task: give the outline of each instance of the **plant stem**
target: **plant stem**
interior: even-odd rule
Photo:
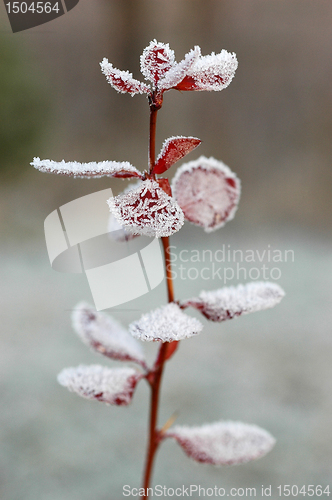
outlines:
[[[161,343],[160,347],[154,367],[147,378],[150,384],[151,390],[149,437],[144,476],[143,485],[145,495],[144,500],[148,499],[147,490],[149,488],[154,462],[155,456],[161,440],[160,432],[157,427],[158,423],[158,419],[159,399],[162,375],[170,344],[168,343]],[[149,147],[149,175],[151,173],[155,163],[155,147],[156,125],[157,113],[160,108],[150,103],[150,124]],[[169,237],[162,238],[166,271],[166,277],[168,296],[168,302],[174,302],[174,292],[171,268],[171,262],[169,248]]]
[[[150,106],[150,125],[149,146],[149,174],[151,174],[153,168],[155,163],[155,146],[156,126],[157,114],[158,110],[154,106]]]
[[[172,274],[171,267],[170,249],[168,248],[170,247],[169,242],[169,236],[165,237],[162,237],[162,242],[164,250],[164,254],[166,271],[167,288],[168,294],[168,302],[174,302],[174,291]]]
[[[151,395],[150,418],[149,441],[145,469],[143,486],[145,493],[149,487],[154,461],[156,452],[158,448],[160,440],[159,432],[157,428],[159,397],[161,380],[165,361],[166,352],[168,345],[163,343],[160,348],[159,355],[158,353],[159,364],[154,374],[153,382],[151,384]],[[148,498],[147,493],[144,498],[144,499]]]

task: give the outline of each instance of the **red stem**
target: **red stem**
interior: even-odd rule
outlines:
[[[149,147],[149,174],[151,174],[155,163],[155,145],[156,127],[156,123],[158,108],[157,110],[154,106],[150,106],[150,126]]]
[[[171,266],[170,249],[169,242],[169,238],[168,236],[166,237],[162,237],[162,242],[164,250],[165,261],[166,273],[167,286],[168,296],[168,302],[174,302],[174,293],[173,280]]]
[[[161,343],[160,347],[154,367],[147,376],[147,379],[150,384],[151,388],[150,421],[149,428],[149,437],[143,482],[143,486],[145,494],[144,500],[148,499],[147,490],[149,488],[154,462],[155,456],[161,440],[160,432],[157,427],[158,423],[158,418],[159,400],[161,381],[165,362],[167,359],[170,346],[172,345],[174,351],[173,343]],[[149,174],[151,175],[155,162],[155,146],[156,124],[157,114],[159,107],[150,102],[150,125],[149,148]],[[162,237],[164,252],[168,297],[168,302],[174,302],[174,294],[169,247],[169,237]]]
[[[151,383],[151,396],[150,417],[149,440],[146,461],[143,486],[145,494],[149,486],[155,457],[159,445],[160,439],[159,432],[157,427],[159,400],[160,387],[163,371],[166,353],[168,345],[167,343],[162,343],[160,349],[158,356],[159,364],[154,373],[153,380]],[[144,495],[144,500],[148,498],[147,494]]]

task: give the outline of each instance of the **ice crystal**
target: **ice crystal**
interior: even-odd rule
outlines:
[[[138,94],[149,93],[150,89],[147,85],[133,78],[132,74],[128,71],[122,71],[116,68],[104,58],[100,64],[102,72],[105,75],[108,82],[114,89],[121,93],[128,93],[132,96]]]
[[[72,392],[74,392],[83,397],[89,399],[93,399],[113,405],[128,405],[131,401],[135,387],[138,382],[142,377],[137,371],[131,368],[124,368],[116,369],[104,367],[100,365],[91,365],[89,366],[81,365],[75,368],[69,368],[62,370],[58,376],[58,382]]]
[[[143,341],[156,341],[169,342],[182,340],[186,338],[189,338],[201,332],[203,325],[195,318],[189,316],[182,312],[177,304],[173,303],[169,303],[169,304],[144,315],[137,321],[130,324],[129,329],[130,333],[135,337]]]
[[[129,241],[138,236],[131,233],[123,226],[118,222],[112,213],[111,213],[109,218],[108,225],[109,236],[112,240],[120,242],[124,242]]]
[[[122,326],[122,325],[105,313],[97,312],[90,306],[83,302],[76,306],[72,316],[73,327],[76,332],[83,342],[99,353],[110,358],[123,361],[132,361],[140,364],[145,365],[144,356],[141,346]]]
[[[157,174],[161,174],[168,170],[172,165],[195,149],[201,143],[200,139],[193,137],[189,137],[177,136],[168,138],[164,143],[161,151],[157,158],[156,163],[153,169],[153,173]]]
[[[247,284],[234,287],[226,287],[211,291],[202,291],[198,298],[190,299],[184,303],[196,308],[208,319],[212,321],[219,322],[245,314],[267,309],[273,307],[281,301],[285,294],[282,288],[277,283],[263,282],[252,282]]]
[[[166,44],[153,40],[144,50],[140,58],[141,67],[141,71],[145,78],[153,83],[156,88],[160,79],[173,67],[175,59],[174,51],[170,49],[169,44]]]
[[[187,91],[191,90],[202,91],[220,91],[227,87],[231,83],[238,65],[237,59],[235,53],[230,53],[223,49],[219,54],[212,53],[206,56],[202,56],[196,59],[194,63],[188,70],[186,75],[181,82],[174,86],[175,89]]]
[[[177,426],[172,430],[167,433],[165,437],[172,437],[178,442],[188,456],[196,461],[216,465],[234,465],[243,463],[260,458],[270,451],[275,444],[275,440],[271,434],[258,426],[245,424],[241,422],[225,421],[221,421],[197,427]]]
[[[109,237],[113,240],[119,242],[123,242],[130,241],[140,235],[133,234],[129,231],[122,225],[119,223],[112,213],[110,214],[108,225]],[[141,184],[141,180],[136,181],[138,182],[131,183],[119,194],[124,194],[136,188]]]
[[[71,162],[65,162],[63,159],[60,163],[52,160],[40,160],[40,158],[34,158],[33,162],[30,164],[42,172],[85,178],[92,178],[90,177],[98,178],[104,176],[122,178],[142,177],[142,173],[127,161],[122,162],[110,161],[80,163],[75,161]]]
[[[134,234],[139,234],[154,237],[159,237],[168,236],[176,232],[182,227],[184,220],[183,212],[173,198],[166,194],[162,188],[160,188],[157,182],[150,179],[148,179],[140,184],[138,188],[132,190],[125,194],[119,195],[108,200],[110,210],[121,225]]]
[[[182,165],[177,171],[172,182],[172,190],[174,197],[182,209],[184,213],[185,218],[191,222],[204,228],[207,233],[218,229],[234,217],[240,197],[240,181],[234,173],[223,163],[213,158],[207,158],[202,156],[196,160]]]
[[[180,63],[175,63],[171,69],[165,74],[164,78],[160,81],[158,86],[160,90],[165,91],[176,87],[186,76],[188,72],[193,66],[200,56],[201,54],[201,50],[199,46],[195,46],[189,53],[185,55],[184,59]]]

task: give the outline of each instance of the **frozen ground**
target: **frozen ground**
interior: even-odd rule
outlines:
[[[205,329],[199,336],[182,342],[179,351],[167,368],[163,389],[161,423],[177,409],[180,413],[177,424],[198,424],[224,418],[258,424],[268,430],[277,438],[277,446],[268,456],[256,462],[232,468],[198,466],[187,458],[175,443],[166,441],[159,453],[153,483],[174,487],[195,484],[205,487],[256,487],[259,499],[261,487],[272,485],[272,498],[277,500],[277,485],[332,485],[332,438],[331,427],[332,405],[332,373],[331,290],[332,258],[328,244],[295,231],[262,230],[232,238],[232,228],[210,237],[190,226],[173,239],[177,254],[185,244],[191,249],[218,249],[224,243],[238,249],[264,250],[269,245],[280,250],[293,249],[296,261],[278,264],[282,273],[279,283],[288,293],[282,303],[274,309],[250,315],[222,324],[210,324],[204,320]],[[103,363],[104,359],[90,352],[71,331],[70,311],[79,300],[92,300],[85,276],[58,274],[50,268],[43,241],[26,239],[21,243],[2,243],[0,291],[1,295],[0,380],[1,401],[0,416],[0,499],[5,500],[103,500],[122,498],[122,485],[139,486],[145,445],[148,391],[143,382],[139,386],[132,405],[127,408],[110,407],[81,399],[58,385],[55,377],[62,368],[83,363]],[[126,324],[165,300],[164,286],[160,285],[157,290],[116,310],[113,315]],[[201,288],[214,289],[222,285],[217,279],[210,281],[186,279],[176,281],[177,296],[184,298],[197,293]],[[185,263],[186,267],[210,267],[211,263]],[[147,345],[150,356],[156,346]]]

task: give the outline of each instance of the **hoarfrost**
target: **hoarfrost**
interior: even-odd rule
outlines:
[[[219,54],[212,53],[206,56],[202,56],[196,59],[194,63],[188,70],[186,75],[181,82],[174,86],[175,89],[187,91],[191,90],[202,91],[220,91],[227,87],[231,82],[238,66],[238,62],[235,53],[230,53],[223,49]]]
[[[140,344],[125,330],[121,324],[105,313],[97,312],[90,306],[83,302],[77,305],[72,315],[72,323],[75,331],[84,343],[99,353],[112,359],[123,361],[132,361],[140,364],[145,367],[145,359],[143,351]]]
[[[234,217],[240,197],[241,187],[240,181],[234,173],[223,163],[211,157],[209,158],[202,156],[196,160],[189,162],[181,166],[177,171],[172,182],[172,191],[174,196],[184,213],[185,218],[191,222],[204,228],[207,233],[218,229]]]
[[[188,72],[193,66],[200,56],[201,54],[201,50],[199,46],[195,46],[189,53],[185,55],[184,59],[179,63],[175,63],[173,67],[166,73],[163,79],[159,82],[158,86],[160,90],[165,91],[175,87],[184,79]]]
[[[112,161],[81,163],[75,161],[71,162],[65,162],[63,159],[60,163],[52,160],[40,160],[40,158],[34,158],[33,162],[30,164],[40,171],[46,173],[51,173],[76,177],[87,178],[92,178],[90,177],[98,178],[104,176],[122,178],[142,177],[142,173],[127,161],[122,162]]]
[[[252,282],[245,285],[239,285],[235,287],[226,287],[212,291],[202,291],[198,298],[190,299],[184,303],[185,307],[189,305],[197,309],[208,319],[212,321],[219,322],[242,315],[274,307],[281,301],[285,294],[283,290],[278,284],[269,282]]]
[[[74,392],[83,397],[89,399],[94,399],[112,405],[128,405],[131,401],[135,387],[138,382],[142,377],[137,371],[131,368],[124,368],[116,369],[104,367],[100,365],[81,365],[75,368],[68,368],[61,371],[58,376],[58,382],[72,392]]]
[[[168,236],[178,231],[182,226],[184,222],[184,216],[182,211],[174,199],[165,193],[159,186],[157,182],[150,179],[148,179],[140,184],[138,188],[132,190],[125,194],[119,195],[108,200],[110,210],[121,225],[134,234],[139,234],[154,237],[159,237]]]
[[[196,461],[216,465],[234,465],[248,462],[262,457],[272,449],[275,443],[274,437],[265,430],[255,425],[251,425],[240,422],[226,421],[222,421],[197,427],[177,426],[172,430],[166,433],[165,437],[175,438],[188,456]]]
[[[135,238],[140,235],[135,235],[128,231],[124,226],[119,223],[112,213],[110,214],[108,225],[109,236],[112,240],[120,242],[124,242],[129,241]],[[129,184],[121,194],[124,194],[139,186],[141,183],[140,179],[137,182]]]
[[[141,71],[145,78],[152,83],[153,89],[161,93],[171,89],[188,91],[192,90],[203,91],[219,91],[227,87],[233,78],[238,65],[236,55],[223,50],[218,54],[212,53],[206,56],[202,56],[200,47],[196,46],[186,54],[183,60],[176,64],[174,51],[166,44],[153,40],[144,50],[140,58]],[[119,92],[132,94],[145,94],[151,95],[151,90],[149,86],[133,78],[132,73],[115,68],[105,57],[100,65],[103,73],[106,77],[108,82]]]
[[[122,225],[118,222],[112,213],[111,213],[109,218],[108,225],[109,236],[112,240],[120,242],[124,242],[129,241],[133,239],[138,236],[131,233]]]
[[[108,82],[114,89],[121,93],[129,93],[132,97],[136,94],[150,93],[150,88],[145,84],[133,78],[132,74],[128,71],[122,71],[116,68],[114,68],[112,64],[108,62],[108,59],[104,58],[100,64],[102,72],[105,75]]]
[[[173,303],[170,303],[166,305],[142,316],[139,320],[134,322],[129,325],[129,331],[134,337],[143,341],[156,341],[169,342],[182,340],[186,338],[189,338],[201,332],[203,325],[195,318],[189,316],[182,312],[177,304]]]
[[[201,143],[200,139],[193,137],[176,136],[168,138],[164,143],[161,151],[157,158],[156,163],[152,171],[157,174],[161,174],[168,170],[172,165],[195,149]]]
[[[140,58],[141,71],[145,78],[153,83],[156,88],[160,79],[164,77],[167,72],[173,67],[175,59],[174,52],[169,46],[169,44],[166,44],[153,40],[144,50]]]

